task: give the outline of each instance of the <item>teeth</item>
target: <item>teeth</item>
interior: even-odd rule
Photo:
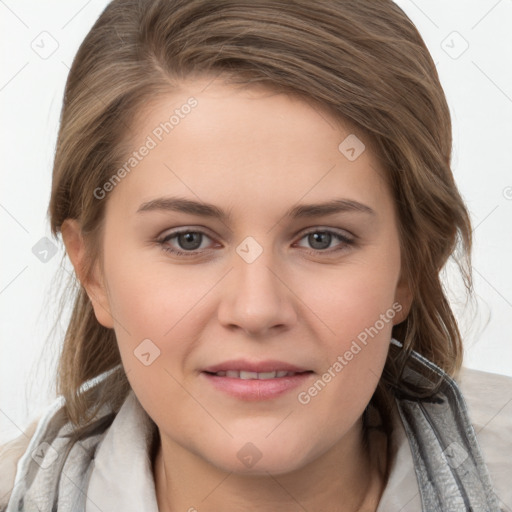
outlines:
[[[257,378],[260,379],[270,379],[275,378],[277,373],[276,371],[271,371],[273,372],[262,372],[257,374]]]
[[[215,373],[216,376],[219,376],[233,378],[238,378],[244,380],[256,379],[263,380],[285,377],[286,376],[292,376],[296,374],[295,372],[282,371],[262,372],[239,371],[235,370],[228,370],[226,371],[220,371]]]
[[[254,379],[258,379],[258,374],[257,372],[241,371],[240,370],[239,378],[243,380]]]

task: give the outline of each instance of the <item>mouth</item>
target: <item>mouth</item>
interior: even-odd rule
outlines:
[[[243,401],[256,401],[269,400],[284,395],[300,385],[305,385],[315,371],[280,361],[269,361],[253,362],[238,360],[236,361],[227,361],[207,368],[201,371],[201,375],[206,378],[206,382],[216,390]]]
[[[267,380],[286,377],[290,377],[305,373],[313,373],[310,370],[302,372],[295,372],[283,370],[279,370],[267,372],[257,372],[241,370],[225,370],[227,371],[209,372],[205,372],[212,376],[223,377],[246,380]]]

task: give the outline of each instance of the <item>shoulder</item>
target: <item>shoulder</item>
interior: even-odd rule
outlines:
[[[456,380],[460,388],[467,406],[470,419],[474,428],[479,445],[498,497],[502,504],[512,508],[512,462],[510,456],[512,452],[512,377],[484,372],[463,367]]]
[[[26,451],[30,441],[36,430],[39,419],[35,419],[21,435],[0,446],[0,510],[6,507],[10,497],[14,484],[17,468],[18,461]]]
[[[0,446],[0,512],[2,512],[9,502],[20,470],[20,465],[23,460],[27,459],[29,451],[33,451],[37,446],[38,440],[49,424],[55,418],[60,419],[62,410],[63,402],[62,397],[58,397],[43,409],[41,414],[36,418],[33,418],[24,432],[15,438]]]
[[[477,434],[481,435],[487,434],[504,434],[508,430],[506,438],[512,443],[512,437],[509,430],[512,426],[512,377],[475,370],[467,368],[462,368],[456,380],[464,396],[473,425]]]

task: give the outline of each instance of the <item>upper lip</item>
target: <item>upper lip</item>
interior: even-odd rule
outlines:
[[[309,369],[301,367],[284,362],[275,360],[255,361],[250,361],[240,359],[236,360],[232,360],[219,363],[203,369],[204,372],[215,373],[222,371],[234,370],[241,371],[255,372],[259,373],[276,371],[301,372],[310,371]]]

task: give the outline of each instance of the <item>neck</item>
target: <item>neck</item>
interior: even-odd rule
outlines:
[[[162,435],[154,460],[155,489],[160,512],[192,511],[215,512],[221,510],[240,511],[255,510],[269,512],[277,509],[348,512],[364,511],[369,512],[376,510],[384,485],[385,466],[382,457],[385,452],[385,443],[382,438],[372,445],[371,453],[363,444],[361,425],[359,421],[352,431],[330,450],[305,466],[287,473],[259,475],[247,475],[224,471],[194,454]]]

